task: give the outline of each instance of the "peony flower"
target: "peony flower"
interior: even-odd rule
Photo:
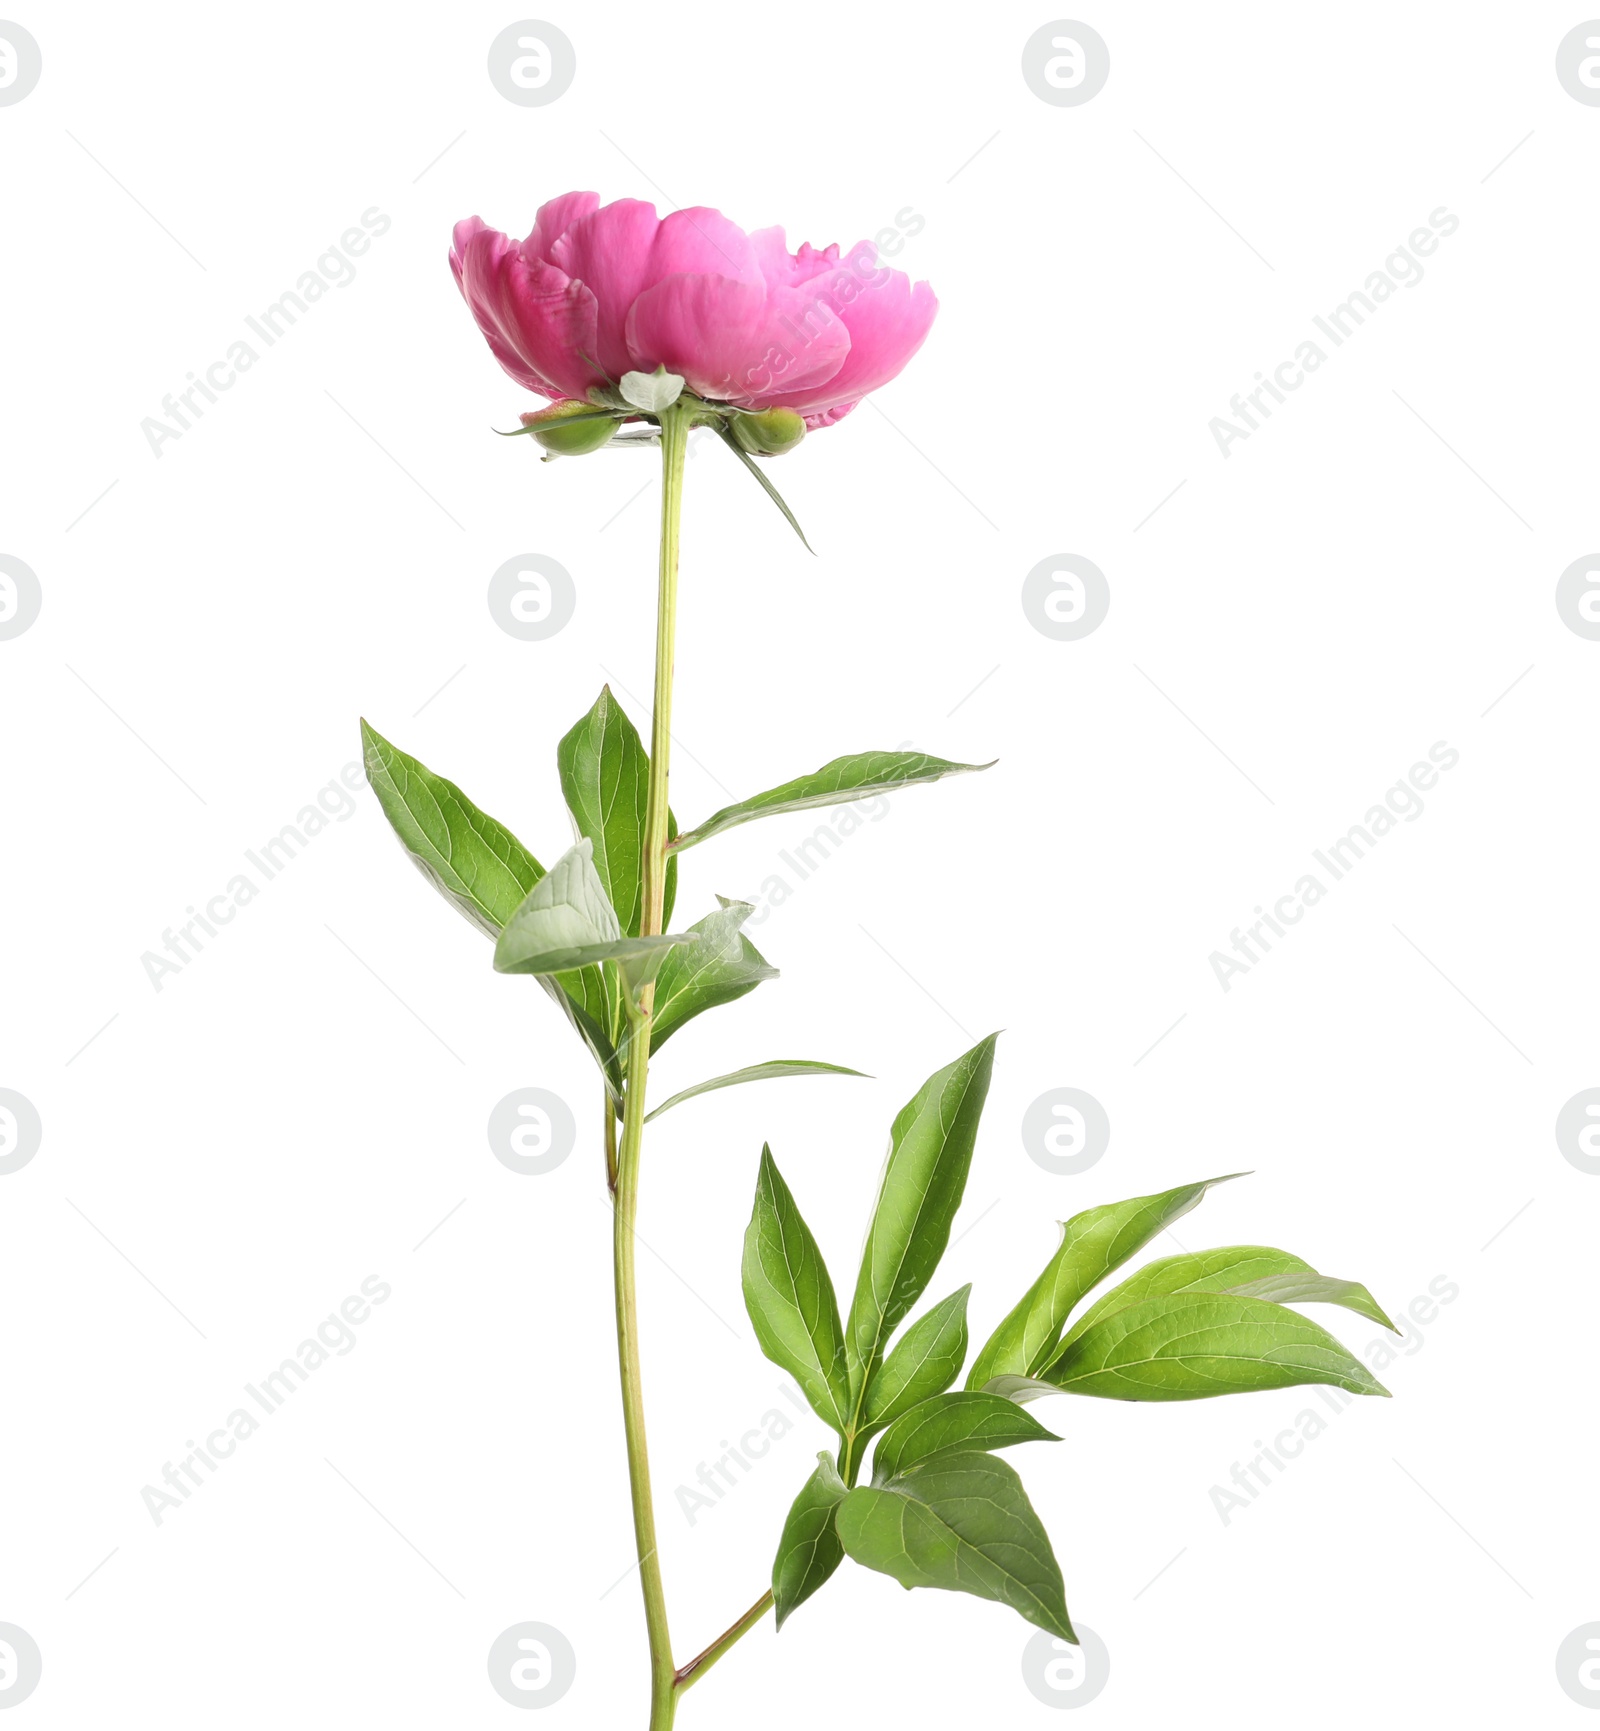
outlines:
[[[715,210],[693,207],[658,218],[653,204],[626,199],[601,207],[595,193],[573,191],[543,205],[527,240],[517,241],[472,217],[455,226],[450,263],[460,289],[497,360],[517,382],[549,399],[589,399],[632,372],[677,374],[696,397],[750,411],[791,410],[812,430],[840,419],[869,393],[894,379],[921,346],[938,307],[932,289],[878,263],[873,243],[863,241],[842,257],[838,245],[789,253],[781,227],[746,233]]]

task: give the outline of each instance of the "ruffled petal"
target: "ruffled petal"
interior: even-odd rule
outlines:
[[[522,247],[525,256],[549,262],[551,246],[578,220],[598,210],[600,202],[598,193],[578,191],[563,194],[539,207],[533,229]]]
[[[525,257],[519,244],[473,217],[457,225],[451,263],[459,287],[495,356],[507,373],[527,388],[554,399],[581,395],[599,378],[582,356],[594,353],[597,310],[592,293],[551,265]]]
[[[819,393],[845,362],[852,341],[844,322],[805,289],[772,289],[715,275],[674,275],[639,295],[625,324],[629,367],[646,372],[660,365],[684,377],[690,390],[703,397],[753,407],[769,405],[779,387],[806,387]]]
[[[699,208],[679,210],[660,220],[652,203],[621,199],[577,220],[550,248],[550,261],[573,279],[583,282],[593,293],[599,306],[598,360],[613,380],[632,367],[626,340],[626,323],[631,308],[642,293],[669,277],[681,274],[713,275],[758,285],[764,282],[749,239],[739,227],[714,210]]]
[[[765,280],[772,287],[796,287],[837,266],[841,251],[836,243],[818,251],[805,242],[796,254],[791,254],[787,249],[784,229],[779,226],[752,232],[749,240]]]
[[[939,306],[927,282],[912,284],[904,274],[883,268],[863,274],[855,261],[872,258],[870,243],[862,243],[867,250],[853,249],[850,264],[812,280],[798,293],[833,312],[850,333],[850,348],[842,365],[825,379],[789,380],[763,404],[793,407],[808,418],[855,402],[895,378],[923,344]]]

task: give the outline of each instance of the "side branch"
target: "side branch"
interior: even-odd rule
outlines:
[[[680,1692],[687,1690],[702,1677],[751,1629],[758,1624],[773,1604],[773,1593],[769,1590],[740,1618],[700,1654],[675,1673],[674,1688]]]

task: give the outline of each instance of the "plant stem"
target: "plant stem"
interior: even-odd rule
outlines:
[[[700,1654],[677,1673],[676,1686],[680,1693],[691,1687],[752,1628],[761,1620],[773,1604],[773,1593],[769,1590],[740,1618]]]
[[[649,1640],[652,1684],[650,1731],[672,1731],[678,1693],[657,1544],[641,1379],[635,1256],[635,1229],[654,997],[653,985],[645,987],[629,1012],[624,1120],[614,1186],[614,1281],[620,1379],[639,1572]],[[642,933],[654,936],[662,931],[665,888],[670,730],[681,499],[688,428],[687,412],[674,406],[660,415],[663,476],[655,686],[643,859],[644,896]]]
[[[662,932],[667,858],[670,744],[682,492],[690,415],[685,407],[677,404],[660,415],[663,474],[654,695],[644,845],[644,936]]]
[[[614,1205],[614,1277],[619,1366],[638,1567],[649,1641],[652,1685],[650,1731],[670,1731],[675,1713],[675,1676],[663,1582],[658,1555],[641,1380],[635,1257],[635,1227],[638,1203],[638,1182],[651,1018],[647,1010],[632,1019],[624,1121]]]

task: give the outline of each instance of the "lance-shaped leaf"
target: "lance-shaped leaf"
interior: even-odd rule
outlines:
[[[991,1035],[946,1067],[935,1073],[896,1117],[891,1128],[889,1152],[866,1242],[846,1332],[853,1391],[859,1396],[869,1386],[893,1331],[925,1290],[948,1243],[951,1225],[964,1191],[983,1105],[989,1088],[996,1035]]]
[[[1057,1441],[1061,1440],[1015,1403],[993,1394],[958,1391],[928,1399],[897,1419],[878,1442],[873,1465],[873,1483],[881,1485],[893,1477],[948,1454],[988,1451],[1031,1441]]]
[[[1360,1395],[1388,1395],[1369,1370],[1332,1336],[1307,1318],[1262,1299],[1226,1294],[1189,1293],[1148,1299],[1104,1316],[1064,1348],[1042,1372],[1042,1379],[1064,1392],[1135,1401],[1172,1401],[1308,1384],[1329,1384]]]
[[[961,1591],[1011,1606],[1027,1620],[1067,1641],[1075,1640],[1068,1616],[1061,1573],[1046,1534],[1013,1469],[988,1453],[946,1455],[881,1486],[853,1488],[836,1509],[835,1524],[845,1551],[857,1563],[890,1575],[906,1588],[925,1587]]]
[[[1102,1295],[1073,1321],[1060,1342],[1062,1346],[1080,1335],[1102,1316],[1147,1298],[1194,1291],[1219,1292],[1240,1283],[1282,1273],[1311,1273],[1310,1265],[1287,1253],[1265,1246],[1230,1246],[1160,1258],[1149,1262]]]
[[[1350,1280],[1307,1273],[1281,1273],[1226,1288],[1231,1294],[1262,1299],[1281,1305],[1317,1302],[1340,1306],[1377,1322],[1392,1332],[1399,1333],[1395,1325],[1363,1284]]]
[[[983,1392],[1013,1403],[1021,1404],[1036,1400],[1044,1396],[1058,1394],[1062,1391],[1054,1384],[1037,1378],[1015,1375],[1002,1375],[990,1379]]]
[[[699,1095],[754,1081],[814,1075],[834,1075],[864,1077],[864,1073],[848,1068],[815,1061],[793,1060],[773,1060],[747,1067],[703,1082],[681,1091],[647,1113],[645,1119],[647,1123],[672,1107]]]
[[[544,875],[544,869],[506,828],[474,806],[458,787],[390,744],[363,721],[362,734],[366,771],[381,806],[411,858],[428,879],[478,928],[494,938]],[[622,1080],[606,987],[599,967],[540,981],[587,1045],[614,1101],[621,1101]]]
[[[752,904],[719,898],[720,908],[688,928],[700,942],[674,951],[665,959],[656,982],[651,1048],[654,1054],[670,1035],[703,1011],[738,999],[777,974],[739,929],[754,910]]]
[[[586,837],[565,854],[536,885],[504,926],[496,943],[494,966],[500,972],[555,976],[605,961],[637,965],[638,984],[650,978],[659,962],[658,952],[697,942],[693,934],[668,934],[651,937],[624,937],[592,862],[592,843]]]
[[[966,1309],[972,1287],[964,1286],[913,1323],[889,1353],[870,1385],[858,1435],[866,1436],[900,1418],[902,1414],[948,1389],[958,1376],[966,1356],[968,1341]]]
[[[578,835],[593,842],[593,865],[624,935],[639,936],[644,908],[644,833],[650,761],[638,732],[606,685],[591,710],[558,742],[557,761],[563,794]],[[676,861],[669,855],[666,877],[663,923],[669,922],[675,890]]]
[[[792,1612],[830,1579],[844,1557],[835,1526],[835,1512],[848,1490],[829,1455],[824,1452],[818,1455],[818,1468],[797,1496],[787,1516],[773,1567],[772,1581],[776,1626],[779,1630]]]
[[[864,799],[900,787],[931,782],[952,775],[975,772],[992,766],[954,762],[920,752],[900,751],[872,751],[838,757],[816,771],[719,810],[701,824],[677,837],[673,851],[680,852],[724,831],[763,816]]]
[[[613,992],[600,967],[592,966],[556,976],[536,976],[540,985],[557,1004],[589,1050],[600,1069],[608,1095],[620,1120],[624,1104],[624,1077],[620,1052],[612,1032]]]
[[[849,1393],[837,1299],[823,1257],[767,1147],[763,1148],[752,1216],[745,1237],[742,1274],[745,1303],[763,1353],[797,1380],[814,1411],[837,1433],[845,1429]]]
[[[754,459],[741,448],[733,434],[724,421],[719,418],[714,424],[717,434],[755,479],[779,509],[808,552],[813,552],[794,514]]]
[[[1211,1184],[1227,1181],[1222,1177],[1087,1210],[1063,1223],[1061,1244],[1041,1275],[986,1343],[967,1378],[967,1389],[980,1390],[997,1376],[1035,1376],[1055,1352],[1071,1310],[1102,1278],[1137,1252],[1161,1230],[1196,1206]]]
[[[1388,1327],[1394,1327],[1365,1287],[1353,1282],[1323,1280],[1305,1261],[1289,1253],[1266,1246],[1230,1246],[1158,1259],[1145,1265],[1098,1299],[1071,1324],[1061,1344],[1074,1340],[1101,1317],[1146,1298],[1189,1292],[1232,1292],[1282,1303],[1317,1301],[1339,1303]]]
[[[494,938],[545,873],[542,866],[508,829],[477,808],[457,786],[390,744],[363,720],[361,730],[366,775],[388,820],[416,866],[460,912]]]

